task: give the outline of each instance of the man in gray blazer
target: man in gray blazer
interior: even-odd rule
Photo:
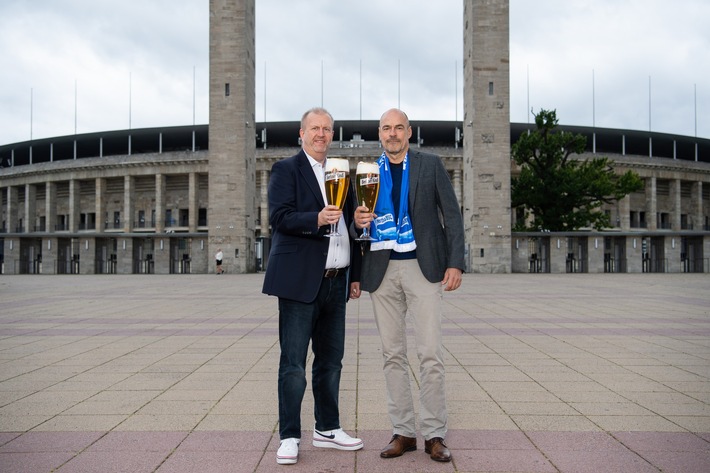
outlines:
[[[417,448],[417,429],[409,375],[405,315],[409,312],[414,328],[420,365],[420,428],[425,441],[425,451],[433,460],[447,462],[452,458],[444,440],[447,429],[447,415],[445,395],[445,379],[441,327],[441,310],[442,290],[451,291],[460,287],[464,265],[464,232],[460,209],[447,172],[438,156],[410,149],[408,144],[413,131],[405,113],[396,108],[384,113],[380,119],[379,138],[385,150],[379,161],[380,173],[380,191],[375,209],[359,206],[355,213],[355,225],[358,230],[371,225],[374,240],[365,251],[362,263],[361,290],[370,292],[376,321],[382,344],[385,376],[388,395],[388,411],[393,427],[393,438],[379,455],[384,458],[398,457]]]

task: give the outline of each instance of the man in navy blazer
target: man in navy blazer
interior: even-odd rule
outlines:
[[[279,317],[280,358],[278,380],[280,446],[277,452],[277,464],[292,464],[297,462],[301,435],[301,406],[306,387],[306,361],[310,341],[313,349],[312,383],[315,422],[313,436],[313,446],[345,450],[358,450],[364,445],[361,439],[351,437],[340,427],[338,403],[340,378],[344,348],[346,303],[349,297],[357,298],[360,294],[358,273],[360,253],[354,249],[349,231],[352,224],[356,199],[351,185],[343,210],[327,204],[324,183],[324,168],[333,135],[333,117],[323,108],[313,108],[302,116],[300,134],[304,146],[298,154],[275,163],[272,168],[268,192],[272,243],[262,292],[278,297]],[[331,224],[337,224],[339,236],[326,237]]]

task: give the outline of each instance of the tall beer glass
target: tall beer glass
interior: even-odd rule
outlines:
[[[356,189],[358,204],[367,207],[369,212],[373,213],[375,207],[379,190],[379,167],[377,163],[373,163],[359,162],[356,169]],[[356,239],[366,241],[373,240],[369,232],[369,225],[363,229],[362,235]]]
[[[347,196],[350,182],[349,169],[349,163],[347,159],[337,158],[329,158],[326,160],[325,173],[325,188],[327,203],[338,207],[342,210]],[[341,236],[337,231],[337,224],[330,224],[330,233],[325,235],[329,237]]]

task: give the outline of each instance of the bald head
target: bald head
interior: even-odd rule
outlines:
[[[395,163],[399,163],[403,161],[409,149],[409,140],[412,134],[412,130],[407,115],[402,111],[398,109],[391,109],[383,113],[380,119],[379,134],[380,141],[390,162]]]

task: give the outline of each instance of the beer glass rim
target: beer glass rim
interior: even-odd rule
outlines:
[[[327,158],[325,168],[325,170],[336,170],[349,172],[349,163],[347,159],[341,158]]]
[[[356,173],[363,173],[363,172],[371,174],[375,173],[379,174],[379,165],[375,162],[366,162],[360,161],[357,166]]]

